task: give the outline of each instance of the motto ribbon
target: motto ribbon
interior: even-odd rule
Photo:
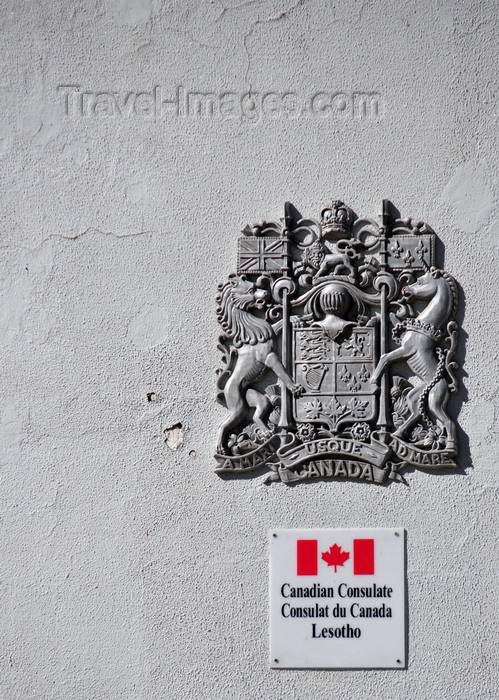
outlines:
[[[293,444],[281,447],[277,453],[279,459],[286,468],[293,468],[304,462],[314,459],[340,458],[366,462],[374,466],[382,468],[390,452],[390,447],[373,439],[369,444],[346,438],[325,438],[308,442],[301,445]]]

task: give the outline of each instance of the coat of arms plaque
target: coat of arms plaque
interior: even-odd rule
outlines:
[[[218,473],[238,475],[266,468],[269,481],[292,483],[318,477],[356,480],[379,483],[404,480],[400,472],[409,467],[425,470],[456,469],[457,446],[456,427],[447,410],[448,397],[457,390],[455,353],[459,331],[455,318],[458,302],[457,282],[435,263],[435,232],[425,223],[392,215],[390,203],[385,199],[380,222],[357,217],[351,208],[336,200],[322,210],[320,220],[300,218],[293,206],[286,202],[284,218],[276,223],[262,222],[245,228],[238,244],[237,272],[218,288],[217,315],[223,331],[219,345],[225,367],[218,372],[218,400],[227,408],[228,414],[220,427],[216,455]]]

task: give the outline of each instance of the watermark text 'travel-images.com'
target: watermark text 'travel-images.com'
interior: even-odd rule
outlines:
[[[92,91],[76,85],[61,85],[57,88],[61,98],[61,104],[65,116],[72,118],[139,118],[146,119],[173,118],[237,119],[254,123],[264,119],[292,119],[310,117],[315,118],[377,120],[383,117],[383,101],[380,93],[368,92],[317,91],[307,97],[296,92],[250,91],[241,93],[230,91],[221,92],[189,90],[182,86],[167,94],[159,85],[148,91]]]

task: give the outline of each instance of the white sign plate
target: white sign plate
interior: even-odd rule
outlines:
[[[405,668],[405,532],[402,528],[390,529],[319,529],[273,530],[270,534],[270,636],[271,668]]]

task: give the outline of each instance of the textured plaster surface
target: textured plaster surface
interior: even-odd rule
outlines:
[[[0,693],[1,700],[266,700],[350,698],[354,700],[471,700],[496,697],[497,453],[497,303],[498,203],[497,2],[311,0],[199,1],[124,0],[4,1],[0,8],[0,41],[3,63],[0,87],[0,327],[2,401],[0,407],[1,552]],[[261,479],[224,481],[214,475],[213,448],[223,409],[214,402],[217,330],[214,309],[215,286],[235,268],[237,232],[249,221],[279,219],[286,198],[311,217],[333,197],[343,198],[361,215],[379,214],[383,196],[392,200],[404,215],[424,219],[437,231],[446,249],[440,261],[462,285],[461,392],[451,409],[460,425],[461,472],[444,475],[411,472],[407,485],[384,487],[326,481],[291,487],[263,485]],[[273,527],[406,527],[407,531],[408,668],[400,671],[271,671],[268,667],[268,530]],[[273,114],[232,118],[137,114],[126,97],[158,87],[171,99],[177,88],[217,94],[378,93],[379,116]],[[72,85],[89,94],[115,94],[116,107],[103,97],[97,112],[66,114],[60,86]]]

